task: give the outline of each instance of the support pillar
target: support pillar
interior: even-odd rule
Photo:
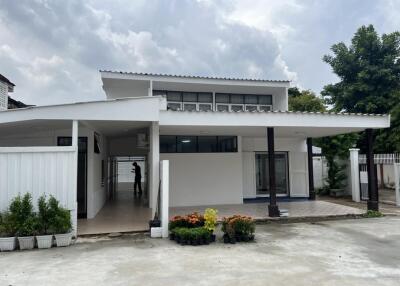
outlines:
[[[312,142],[312,138],[307,138],[307,146],[308,166],[308,171],[309,191],[309,200],[315,200],[316,196],[315,190],[314,187],[314,183],[313,164],[313,159]]]
[[[377,183],[376,172],[374,161],[373,144],[374,140],[373,135],[373,129],[366,129],[366,145],[367,149],[366,158],[367,167],[368,181],[368,191],[369,199],[367,205],[368,210],[372,210],[377,211],[379,210],[378,193]]]
[[[153,218],[158,206],[158,193],[160,183],[159,170],[159,163],[160,159],[159,150],[159,126],[158,122],[152,122],[150,129],[150,156],[149,160],[150,166],[149,170],[150,174],[149,187],[149,195],[150,207],[152,211],[152,218]]]
[[[359,162],[359,149],[355,148],[351,148],[353,149],[349,149],[350,155],[350,176],[351,184],[352,200],[355,202],[360,202],[360,183]]]
[[[396,206],[399,206],[400,208],[400,163],[396,163],[395,160],[393,164],[394,168],[394,174],[395,186],[395,190]]]
[[[270,203],[268,206],[268,212],[270,217],[278,217],[280,216],[280,212],[276,201],[276,180],[275,175],[276,177],[275,166],[275,161],[274,138],[274,128],[268,127],[267,130],[268,150],[269,172],[269,185],[270,199]]]
[[[73,120],[72,123],[72,132],[71,136],[72,142],[72,146],[74,149],[74,161],[71,180],[74,182],[73,188],[74,189],[70,191],[72,192],[74,197],[73,204],[73,210],[71,213],[72,224],[73,232],[73,236],[77,238],[77,230],[78,208],[77,191],[78,187],[78,143],[79,123],[77,120]]]

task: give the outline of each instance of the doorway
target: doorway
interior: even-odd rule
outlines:
[[[77,212],[78,219],[83,218],[87,218],[87,144],[87,137],[78,137],[78,161],[77,190],[77,194],[78,214]],[[57,137],[57,146],[72,146],[72,137]]]
[[[255,165],[256,175],[256,197],[262,197],[269,196],[269,165],[268,152],[257,152],[255,155]],[[276,191],[277,195],[289,195],[289,187],[288,164],[288,152],[275,152],[275,163],[276,185]]]

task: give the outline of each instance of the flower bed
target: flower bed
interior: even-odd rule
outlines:
[[[215,229],[217,218],[217,211],[213,209],[206,209],[205,214],[203,215],[195,212],[184,216],[175,216],[169,223],[170,239],[173,240],[182,245],[199,245],[208,244],[215,241],[215,236],[213,233]]]
[[[255,221],[251,217],[238,215],[235,215],[224,219],[222,225],[222,230],[224,234],[223,238],[225,243],[248,242],[254,240],[255,226]]]

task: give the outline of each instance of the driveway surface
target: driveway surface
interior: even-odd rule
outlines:
[[[152,239],[139,235],[129,235],[118,238],[80,239],[78,243],[68,248],[54,248],[49,250],[0,253],[0,285],[171,285],[334,285],[399,285],[400,277],[400,217],[385,217],[385,218],[332,221],[317,223],[271,224],[257,226],[256,243],[225,245],[219,242],[208,246],[180,246],[169,240]]]

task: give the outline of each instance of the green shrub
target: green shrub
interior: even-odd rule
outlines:
[[[36,215],[33,211],[32,198],[31,194],[27,193],[22,197],[19,195],[13,199],[9,207],[9,223],[14,227],[16,231],[16,235],[21,236],[31,236],[37,234],[38,224],[38,220]]]
[[[222,225],[222,230],[225,236],[227,236],[231,239],[237,239],[246,241],[254,237],[255,229],[255,221],[251,217],[238,215],[235,215],[224,219]]]
[[[364,215],[363,213],[363,217],[369,218],[382,217],[384,216],[381,212],[372,210],[368,210]]]
[[[49,203],[46,199],[46,195],[42,195],[38,200],[38,230],[39,234],[43,235],[47,235],[50,234],[50,222],[53,215],[55,215],[54,210],[51,209]]]
[[[210,240],[211,234],[208,230],[203,227],[192,228],[180,227],[179,227],[174,229],[173,228],[172,232],[175,236],[175,237],[185,241],[197,241],[202,239],[205,240]]]
[[[72,229],[71,216],[70,211],[60,206],[59,202],[52,196],[51,195],[48,201],[48,207],[47,214],[49,215],[48,228],[48,232],[52,234],[61,234],[70,232]]]
[[[3,212],[5,213],[0,213],[0,237],[11,237],[15,235],[16,231],[15,225],[14,224],[12,220],[9,212]]]

